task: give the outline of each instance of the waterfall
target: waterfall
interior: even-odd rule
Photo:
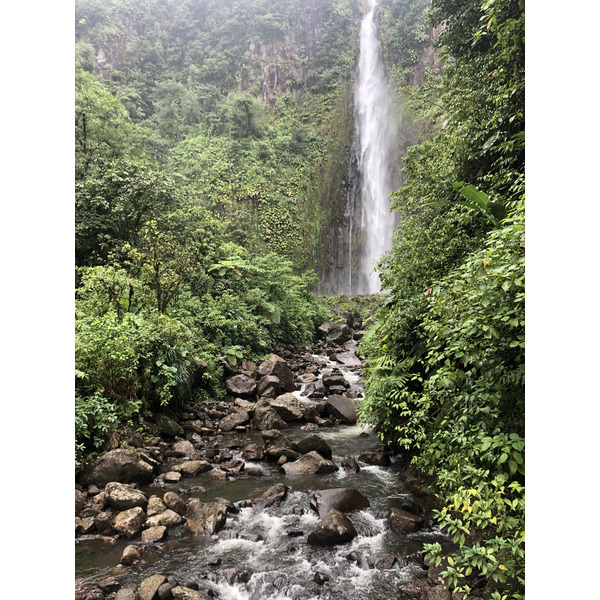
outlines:
[[[355,92],[355,133],[357,145],[360,192],[360,230],[359,267],[350,293],[357,294],[374,293],[380,291],[379,276],[371,271],[382,254],[390,250],[392,245],[392,234],[396,220],[390,209],[389,195],[396,189],[398,181],[397,174],[399,160],[398,145],[398,117],[392,102],[390,88],[385,74],[382,51],[375,19],[377,0],[369,0],[369,9],[363,18],[360,29],[360,50]]]

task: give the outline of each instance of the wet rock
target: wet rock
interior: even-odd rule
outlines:
[[[336,354],[336,360],[346,366],[361,366],[361,361],[353,350],[348,352],[340,353]]]
[[[210,471],[213,467],[207,461],[199,460],[189,461],[174,466],[172,470],[181,473],[181,475],[189,477],[195,477],[203,473]]]
[[[120,588],[120,584],[116,578],[112,576],[107,576],[102,579],[98,582],[98,586],[102,591],[110,594],[116,592]]]
[[[165,506],[178,514],[182,516],[186,516],[186,503],[179,495],[174,492],[169,491],[164,494],[163,498]]]
[[[140,598],[137,589],[134,587],[125,587],[118,590],[115,596],[114,600],[140,600]]]
[[[139,592],[139,596],[140,600],[155,600],[157,596],[158,589],[162,584],[167,582],[166,576],[158,574],[155,574],[145,579],[141,582]]]
[[[220,464],[220,468],[230,473],[238,474],[244,469],[245,465],[244,461],[236,459]]]
[[[286,475],[297,475],[323,473],[331,473],[338,470],[338,467],[331,461],[324,458],[317,452],[311,451],[293,462],[284,464],[282,468]]]
[[[257,498],[252,500],[252,506],[263,508],[271,506],[279,506],[281,503],[287,496],[289,489],[287,486],[282,483],[277,483],[266,490]]]
[[[388,453],[384,451],[367,451],[362,453],[358,456],[358,460],[365,463],[376,466],[389,466],[391,463],[390,458]]]
[[[109,482],[105,488],[106,497],[109,504],[114,510],[125,510],[136,507],[146,508],[148,504],[148,499],[146,495],[140,491],[129,486],[118,482]]]
[[[209,536],[221,530],[225,524],[227,516],[227,508],[222,504],[215,502],[203,502],[198,499],[194,498],[189,501],[187,508],[187,521],[186,526],[188,530],[192,535],[203,536]]]
[[[148,528],[152,527],[163,526],[167,528],[174,527],[183,523],[183,518],[177,513],[170,509],[164,511],[147,519],[144,526]]]
[[[420,600],[452,600],[452,596],[450,592],[442,585],[431,587],[424,587],[422,595]]]
[[[99,457],[86,466],[80,478],[81,484],[102,486],[114,481],[124,483],[130,483],[134,482],[142,484],[151,482],[155,472],[155,465],[148,456],[140,451],[121,449],[115,449]]]
[[[314,434],[305,437],[298,442],[292,445],[292,449],[302,454],[306,454],[309,452],[314,451],[318,452],[321,456],[327,459],[332,459],[332,452],[331,448],[323,438],[318,435]]]
[[[225,385],[227,392],[233,396],[238,397],[252,397],[257,387],[256,381],[244,374],[239,374],[226,379]]]
[[[423,593],[424,590],[427,585],[427,579],[420,579],[404,586],[400,588],[402,593],[408,596],[416,598],[420,597]]]
[[[156,422],[159,428],[159,431],[164,435],[169,437],[173,437],[183,434],[183,429],[175,420],[164,414],[159,414],[156,418]]]
[[[296,377],[296,381],[300,383],[305,384],[311,383],[317,380],[317,376],[313,373],[305,373]]]
[[[313,577],[313,581],[319,585],[323,585],[325,583],[330,580],[330,578],[327,574],[317,571]]]
[[[85,493],[81,490],[75,489],[75,513],[76,515],[83,510],[87,497]]]
[[[338,386],[344,389],[349,387],[350,385],[349,383],[341,373],[334,373],[324,374],[322,378],[323,384],[326,388],[330,388],[334,386]]]
[[[305,425],[301,427],[301,430],[308,431],[315,431],[319,430],[318,424],[310,422]],[[305,419],[310,417],[307,417],[307,412],[309,411],[305,411]],[[313,414],[311,411],[311,417],[312,415]],[[312,406],[311,409],[313,408]]]
[[[411,533],[416,531],[423,526],[424,520],[422,517],[413,514],[401,509],[392,507],[388,512],[387,518],[391,528],[393,531],[401,533]]]
[[[374,566],[380,570],[386,570],[391,569],[394,564],[397,560],[395,555],[391,554],[387,554],[377,559]]]
[[[240,408],[236,408],[228,415],[223,418],[220,423],[220,427],[222,431],[232,431],[236,427],[244,424],[249,423],[250,419],[248,412]]]
[[[239,513],[239,508],[231,501],[227,499],[221,497],[217,497],[212,501],[222,504],[226,507],[228,513],[232,513],[236,514]]]
[[[132,537],[136,535],[141,531],[142,527],[146,520],[146,514],[141,507],[137,507],[120,512],[113,518],[113,527],[116,532],[124,537]]]
[[[350,472],[360,472],[360,467],[354,458],[350,456],[347,456],[342,458],[341,462],[341,466],[345,471]]]
[[[182,475],[178,472],[174,471],[169,471],[163,475],[163,481],[166,483],[178,483],[180,480]]]
[[[370,506],[369,500],[357,490],[352,488],[332,488],[334,489],[319,490],[314,493],[310,502],[311,509],[318,514],[320,518],[326,516],[331,509],[335,509],[341,512],[353,512],[358,511]]]
[[[166,537],[167,533],[167,527],[161,525],[159,526],[153,526],[143,531],[141,537],[141,541],[145,543],[154,543],[162,540]]]
[[[137,546],[133,545],[128,545],[123,551],[120,561],[120,564],[128,566],[140,561],[142,559],[142,555],[140,550]]]
[[[268,376],[276,376],[279,380],[284,392],[291,392],[295,389],[293,372],[291,370],[287,362],[279,356],[272,354],[268,360],[264,362],[259,366],[258,371],[261,377]]]
[[[245,472],[247,475],[255,477],[261,477],[265,474],[264,473],[260,467],[254,466],[250,466],[252,467],[246,467]]]
[[[275,398],[283,392],[285,391],[279,378],[275,376],[269,375],[260,378],[257,385],[256,394],[258,398]]]
[[[157,496],[153,496],[148,500],[148,505],[146,511],[148,517],[150,517],[160,513],[167,509],[167,507],[161,498]]]
[[[262,399],[256,404],[253,422],[254,427],[261,430],[268,430],[275,429],[280,430],[288,428],[287,423],[282,419],[274,408],[272,408],[266,399]]]
[[[328,397],[325,407],[328,414],[346,424],[355,424],[357,420],[356,406],[354,400],[342,395],[332,395]]]
[[[357,551],[353,551],[344,557],[348,560],[352,562],[356,562],[359,568],[364,569],[370,569],[367,561],[361,552]]]
[[[269,404],[285,422],[301,421],[303,419],[303,415],[298,406],[298,400],[292,393],[286,393],[276,397],[275,399],[269,401]]]
[[[317,525],[313,531],[308,535],[308,543],[312,545],[334,545],[346,543],[356,536],[357,532],[352,523],[342,512],[332,509]]]
[[[177,586],[168,581],[159,586],[157,593],[159,600],[172,600],[173,596],[172,595],[172,589]]]
[[[174,442],[171,448],[172,454],[174,456],[180,457],[191,456],[194,451],[194,445],[190,441],[186,440],[179,440]]]
[[[335,323],[329,327],[329,329],[326,334],[325,338],[328,342],[332,342],[336,344],[342,344],[352,339],[352,331],[349,326],[345,323]]]
[[[242,453],[242,458],[246,461],[260,461],[264,459],[265,455],[265,448],[263,445],[259,445],[255,443],[247,444]]]
[[[114,515],[112,511],[103,511],[94,517],[94,526],[99,535],[108,536],[113,533],[112,520]]]
[[[87,517],[83,518],[79,517],[76,517],[75,522],[75,531],[76,535],[79,534],[87,534],[94,530],[95,524],[95,517]]]
[[[172,598],[175,600],[211,600],[211,598],[197,590],[194,590],[190,588],[181,586],[177,586],[171,590]]]
[[[248,541],[257,542],[262,541],[265,539],[262,535],[244,531],[240,532],[237,536],[238,539],[243,539]]]

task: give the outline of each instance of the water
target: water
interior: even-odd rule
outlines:
[[[266,461],[245,464],[260,466],[263,477],[250,477],[243,472],[232,481],[213,481],[209,472],[195,478],[184,478],[176,485],[162,487],[151,485],[144,488],[148,495],[162,496],[168,490],[181,490],[184,498],[197,497],[205,501],[220,497],[236,502],[256,497],[273,484],[281,481],[289,487],[288,497],[277,508],[242,507],[237,514],[229,514],[225,526],[218,534],[207,539],[191,538],[184,525],[169,529],[166,541],[146,546],[144,562],[115,573],[122,587],[137,586],[147,577],[157,573],[174,576],[181,582],[194,582],[218,600],[295,600],[315,598],[357,600],[386,600],[405,598],[399,588],[427,574],[418,566],[405,560],[408,555],[420,551],[423,542],[446,541],[445,537],[430,525],[411,535],[392,532],[386,519],[390,507],[418,503],[402,479],[397,457],[388,468],[363,464],[358,474],[342,470],[324,475],[286,476],[275,463]],[[310,508],[310,501],[315,490],[340,487],[354,487],[369,499],[371,506],[360,511],[347,514],[359,534],[352,541],[339,546],[319,547],[308,545],[307,538],[320,519]],[[79,539],[76,545],[76,568],[77,588],[90,588],[114,570],[127,544],[142,545],[138,536],[132,540],[116,539],[102,542],[92,539]],[[283,432],[292,442],[317,432],[331,447],[335,464],[339,466],[343,456],[355,456],[379,446],[375,432],[356,425],[322,428],[315,432],[302,430],[299,422]],[[359,395],[362,383],[358,372],[336,364]],[[391,569],[381,570],[374,565],[385,554],[394,554],[398,559]],[[249,431],[243,434],[243,443],[261,442],[260,432]],[[325,574],[330,579],[321,586],[314,581],[316,571]],[[224,435],[222,447],[231,439],[240,436],[239,432]],[[325,363],[321,374],[335,365],[323,357],[317,357]],[[198,484],[206,489],[205,493],[187,492]],[[209,566],[209,561],[220,558],[220,566]],[[235,458],[241,457],[241,448],[232,449]],[[236,574],[227,578],[227,569],[235,569]]]
[[[358,145],[358,163],[361,185],[361,215],[360,269],[351,293],[358,294],[375,293],[380,291],[379,276],[371,271],[380,256],[391,249],[395,220],[390,211],[389,195],[395,188],[394,174],[398,166],[398,143],[399,137],[398,116],[393,105],[391,93],[385,73],[381,46],[375,21],[377,0],[369,0],[369,9],[363,18],[360,30],[360,52],[355,93],[355,120]]]

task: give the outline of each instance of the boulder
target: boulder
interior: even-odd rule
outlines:
[[[285,391],[278,376],[267,375],[260,378],[257,385],[256,394],[258,398],[275,398]]]
[[[354,400],[343,395],[330,395],[326,403],[325,407],[328,414],[346,424],[355,424],[357,420],[356,406]]]
[[[326,388],[330,388],[336,386],[343,388],[347,388],[351,385],[349,383],[341,373],[327,373],[329,374],[324,374],[322,380],[323,384]]]
[[[358,456],[358,460],[365,463],[372,465],[379,466],[389,466],[391,463],[390,458],[388,453],[384,451],[368,451],[362,453]]]
[[[275,506],[279,506],[282,501],[286,498],[289,488],[282,483],[277,483],[266,490],[259,497],[252,500],[252,506],[263,508],[275,505]]]
[[[303,419],[303,415],[298,406],[298,400],[292,393],[285,393],[268,402],[269,404],[285,422],[301,421]]]
[[[164,539],[167,533],[167,526],[154,526],[147,529],[143,531],[141,537],[141,541],[145,543],[153,543],[158,542]]]
[[[376,560],[374,565],[376,569],[382,570],[386,570],[391,569],[394,564],[396,563],[397,559],[395,555],[391,554],[386,554]]]
[[[145,454],[138,450],[116,449],[101,456],[90,463],[85,467],[80,477],[80,482],[84,485],[93,485],[103,486],[110,482],[131,483],[135,482],[142,484],[151,482],[154,477],[155,469],[154,462]]]
[[[154,600],[157,596],[158,587],[167,581],[166,575],[155,574],[143,580],[140,585],[139,594],[139,600]]]
[[[140,600],[140,598],[137,589],[134,587],[126,587],[118,590],[116,593],[114,600]]]
[[[133,488],[128,485],[117,482],[109,482],[105,488],[106,499],[112,508],[118,510],[125,510],[139,506],[145,510],[149,502],[147,496],[139,490]]]
[[[305,373],[296,377],[296,380],[300,383],[306,384],[311,383],[317,380],[317,376],[313,373]]]
[[[178,440],[172,444],[171,450],[173,456],[182,457],[187,456],[191,456],[195,449],[193,445],[190,441],[186,440]]]
[[[94,526],[98,534],[102,535],[109,536],[113,534],[113,527],[112,525],[113,515],[112,511],[103,511],[94,516]]]
[[[356,461],[352,456],[344,456],[341,461],[341,465],[344,470],[348,472],[360,472],[360,467]]]
[[[422,527],[424,522],[423,518],[408,512],[402,509],[391,507],[388,512],[387,518],[391,528],[393,531],[401,533],[411,533],[416,531]]]
[[[322,519],[332,508],[344,513],[358,511],[370,506],[369,500],[357,490],[352,488],[335,488],[333,489],[319,490],[314,493],[310,502],[310,506]]]
[[[353,350],[348,352],[340,353],[336,353],[336,360],[346,366],[352,367],[361,365],[361,361]]]
[[[75,513],[76,515],[83,510],[87,497],[85,493],[81,490],[75,489]]]
[[[446,589],[444,585],[438,585],[433,587],[424,587],[422,595],[420,600],[452,600],[452,596],[450,592]]]
[[[112,576],[108,576],[101,579],[98,583],[98,587],[103,591],[109,594],[116,592],[120,588],[120,584],[116,578]]]
[[[141,531],[142,527],[146,520],[146,514],[141,507],[137,507],[120,512],[113,518],[113,529],[122,536],[127,538],[135,536]]]
[[[275,429],[279,430],[288,428],[287,423],[281,418],[275,409],[271,407],[267,399],[262,398],[256,405],[253,421],[253,427],[262,430],[268,430]]]
[[[228,393],[235,397],[252,397],[257,387],[256,381],[244,374],[239,374],[227,379],[225,383],[225,386]]]
[[[196,590],[186,587],[182,586],[178,586],[171,589],[171,595],[174,600],[211,600],[210,597]]]
[[[352,523],[343,513],[332,508],[328,513],[325,518],[320,521],[312,532],[308,535],[308,543],[312,545],[319,545],[321,546],[343,544],[351,540],[358,534]]]
[[[325,337],[328,342],[332,342],[336,344],[340,345],[352,339],[352,331],[349,326],[345,323],[335,323],[329,327],[329,329]]]
[[[186,503],[179,495],[172,491],[168,491],[163,495],[164,504],[170,509],[182,516],[186,516]]]
[[[172,469],[173,471],[181,473],[181,475],[189,477],[194,477],[206,472],[210,471],[213,467],[207,461],[201,460],[194,461],[189,461],[178,464],[180,465],[175,465]]]
[[[161,498],[157,496],[153,496],[148,500],[148,505],[146,511],[148,517],[150,517],[160,513],[167,509],[167,507]]]
[[[182,427],[173,419],[164,414],[160,414],[156,416],[156,422],[159,428],[160,433],[168,437],[174,437],[178,435],[182,435],[183,431]]]
[[[236,427],[247,423],[250,421],[250,417],[247,411],[241,408],[237,408],[231,412],[231,413],[223,418],[220,423],[220,427],[222,431],[232,431]]]
[[[302,440],[292,445],[292,449],[302,454],[306,454],[312,451],[316,451],[323,457],[327,459],[332,459],[332,452],[331,448],[323,438],[316,434],[312,434],[303,438]]]
[[[264,459],[265,455],[265,446],[254,443],[250,443],[243,449],[242,456],[243,460],[248,461],[260,461]]]
[[[278,378],[284,391],[291,392],[295,389],[293,372],[291,370],[287,362],[279,356],[272,354],[269,359],[261,364],[258,369],[258,372],[262,377],[267,376],[274,376]]]
[[[338,470],[338,467],[331,461],[324,458],[316,451],[311,451],[293,462],[284,464],[282,468],[286,475],[298,475],[322,473],[331,473]]]
[[[137,546],[133,545],[128,545],[123,551],[120,561],[121,565],[129,566],[142,559],[142,555],[140,550]]]
[[[210,536],[220,531],[225,524],[227,516],[227,508],[222,504],[215,502],[203,502],[196,498],[194,498],[189,501],[187,508],[187,521],[186,525],[188,530],[192,535],[199,536]]]
[[[163,527],[169,528],[174,527],[183,523],[183,518],[177,513],[171,509],[167,509],[167,510],[148,518],[145,523],[145,527],[149,528],[152,527],[165,526]]]
[[[163,475],[163,481],[166,483],[178,483],[180,480],[182,475],[178,472],[174,471],[169,471]]]

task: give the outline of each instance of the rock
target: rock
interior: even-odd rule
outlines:
[[[166,483],[178,483],[180,480],[182,475],[178,472],[174,471],[169,471],[163,475],[163,481]]]
[[[424,587],[422,597],[421,595],[421,600],[452,600],[452,596],[450,592],[442,585],[431,587]]]
[[[291,370],[287,362],[279,356],[272,354],[269,359],[261,364],[258,369],[258,372],[262,377],[267,376],[274,376],[278,378],[284,391],[291,392],[295,389],[293,372]]]
[[[125,587],[118,590],[115,596],[114,600],[140,600],[140,598],[137,589],[134,587]]]
[[[262,398],[275,398],[283,392],[285,391],[279,378],[275,376],[269,375],[261,378],[258,382],[256,392],[257,397]]]
[[[80,517],[76,517],[75,522],[75,534],[87,534],[94,530],[95,522],[95,517],[89,516],[91,517],[86,517],[82,518]]]
[[[314,511],[322,518],[333,508],[342,512],[351,512],[358,511],[370,506],[369,500],[362,494],[358,490],[350,488],[332,488],[334,489],[319,490],[314,493],[310,502],[310,508]]]
[[[86,500],[86,495],[83,491],[76,489],[75,490],[75,513],[76,515],[83,510]]]
[[[303,415],[298,406],[298,400],[292,393],[286,393],[276,397],[275,399],[269,401],[269,404],[285,422],[301,421],[303,419]]]
[[[341,373],[330,373],[328,374],[324,374],[322,380],[323,384],[326,388],[330,388],[334,386],[339,386],[342,388],[347,388],[351,385],[349,383]]]
[[[248,413],[250,417],[253,415],[255,406],[256,403],[242,398],[236,398],[234,402],[235,406],[244,410]]]
[[[94,525],[97,532],[101,535],[108,536],[112,535],[113,531],[112,520],[114,515],[113,515],[112,511],[103,511],[94,517]]]
[[[178,440],[172,444],[171,450],[174,456],[182,457],[187,456],[191,456],[195,449],[193,445],[190,441],[186,440]]]
[[[311,451],[293,462],[284,464],[282,467],[286,475],[297,475],[321,473],[330,473],[338,470],[338,467],[331,461],[324,458],[318,453],[314,451]]]
[[[332,452],[331,448],[324,439],[318,435],[314,434],[307,436],[298,442],[292,445],[292,449],[302,454],[306,454],[309,452],[314,451],[318,452],[321,456],[327,459],[332,459]]]
[[[140,550],[137,546],[133,545],[128,545],[123,551],[120,561],[120,564],[124,565],[129,566],[142,559],[142,555]]]
[[[98,587],[103,591],[110,594],[116,592],[120,588],[120,584],[116,578],[112,576],[108,576],[101,579],[98,583]]]
[[[148,501],[148,505],[146,511],[148,517],[150,517],[160,513],[167,509],[167,507],[161,498],[156,496],[152,496]]]
[[[173,471],[179,472],[184,476],[191,477],[195,477],[203,473],[210,471],[213,467],[207,461],[199,460],[189,461],[180,464],[173,467]]]
[[[242,456],[243,460],[248,461],[260,461],[264,459],[265,453],[265,446],[252,443],[246,446],[242,452]]]
[[[282,501],[286,498],[289,488],[282,483],[277,483],[266,490],[257,498],[252,500],[252,506],[263,508],[271,506],[279,506]]]
[[[317,380],[317,376],[313,373],[305,373],[296,377],[296,381],[303,384],[311,383]]]
[[[226,471],[229,473],[238,474],[244,469],[245,465],[244,461],[237,459],[235,459],[221,464],[220,467],[221,469]]]
[[[365,463],[372,465],[379,466],[389,466],[391,463],[390,458],[388,453],[383,451],[368,451],[362,453],[358,456],[358,460]]]
[[[327,574],[317,571],[313,577],[313,581],[319,585],[323,585],[325,583],[330,580],[330,578]]]
[[[164,583],[168,581],[165,575],[155,574],[145,579],[141,582],[139,592],[139,596],[140,600],[154,600],[157,596],[158,587]]]
[[[192,535],[201,536],[210,536],[220,531],[225,524],[227,516],[227,508],[222,504],[215,502],[203,502],[196,498],[194,498],[189,501],[187,508],[187,521],[186,525],[188,530]]]
[[[171,590],[172,598],[175,600],[211,600],[210,597],[196,590],[186,587],[181,586],[177,586]]]
[[[353,350],[345,353],[338,353],[336,356],[336,360],[341,363],[347,366],[361,366],[361,361]]]
[[[174,527],[183,523],[183,518],[177,513],[170,509],[168,509],[147,519],[145,523],[145,527],[152,527],[163,526],[169,528]]]
[[[251,420],[248,412],[241,408],[237,408],[228,415],[221,420],[220,425],[221,430],[226,431],[232,431],[236,427],[247,423]]]
[[[160,541],[164,539],[167,533],[167,526],[153,526],[143,531],[141,537],[141,541],[145,543],[154,543]]]
[[[391,507],[388,512],[387,518],[391,528],[393,531],[403,533],[411,533],[416,531],[422,527],[424,522],[423,518],[408,512],[402,509]]]
[[[351,472],[360,472],[360,467],[354,458],[350,456],[342,457],[341,464],[342,468],[346,471]]]
[[[165,493],[163,497],[164,503],[167,507],[182,516],[185,516],[187,511],[185,502],[179,495],[174,492],[169,491]]]
[[[274,408],[272,408],[266,399],[262,399],[256,404],[253,425],[258,429],[263,430],[278,429],[276,430],[286,429],[288,426],[286,422],[281,418]]]
[[[160,600],[172,600],[173,596],[172,595],[172,588],[177,587],[168,581],[164,583],[158,588],[157,593]]]
[[[342,395],[330,395],[326,403],[325,407],[328,414],[346,424],[355,424],[357,420],[356,406],[354,400]]]
[[[329,329],[325,336],[327,341],[335,343],[340,345],[352,339],[352,332],[349,326],[345,323],[335,323],[329,327]]]
[[[427,579],[421,579],[411,583],[400,588],[402,593],[408,596],[416,598],[420,597],[423,593],[424,590],[427,585]]]
[[[139,451],[120,449],[115,449],[101,456],[93,461],[84,468],[80,480],[83,485],[94,485],[103,486],[111,482],[130,483],[134,482],[142,484],[152,482],[156,468],[147,455]]]
[[[156,416],[156,421],[158,426],[161,433],[169,437],[173,437],[183,434],[183,429],[176,421],[164,414],[160,414]]]
[[[376,560],[374,567],[380,570],[386,570],[391,569],[394,564],[397,560],[395,555],[391,554],[387,554]]]
[[[116,532],[122,536],[127,538],[135,536],[141,531],[142,527],[146,520],[146,514],[141,507],[137,507],[120,512],[113,518],[113,527]]]
[[[109,482],[105,488],[105,492],[108,503],[113,509],[120,510],[126,510],[138,506],[144,509],[148,506],[148,499],[146,495],[140,491],[129,486],[118,482]]]
[[[228,393],[235,397],[252,397],[257,387],[256,381],[244,374],[239,374],[227,379],[225,383],[225,386]]]
[[[308,535],[308,543],[312,545],[335,545],[347,542],[354,538],[358,534],[352,523],[342,512],[332,509],[317,525],[313,531]]]

